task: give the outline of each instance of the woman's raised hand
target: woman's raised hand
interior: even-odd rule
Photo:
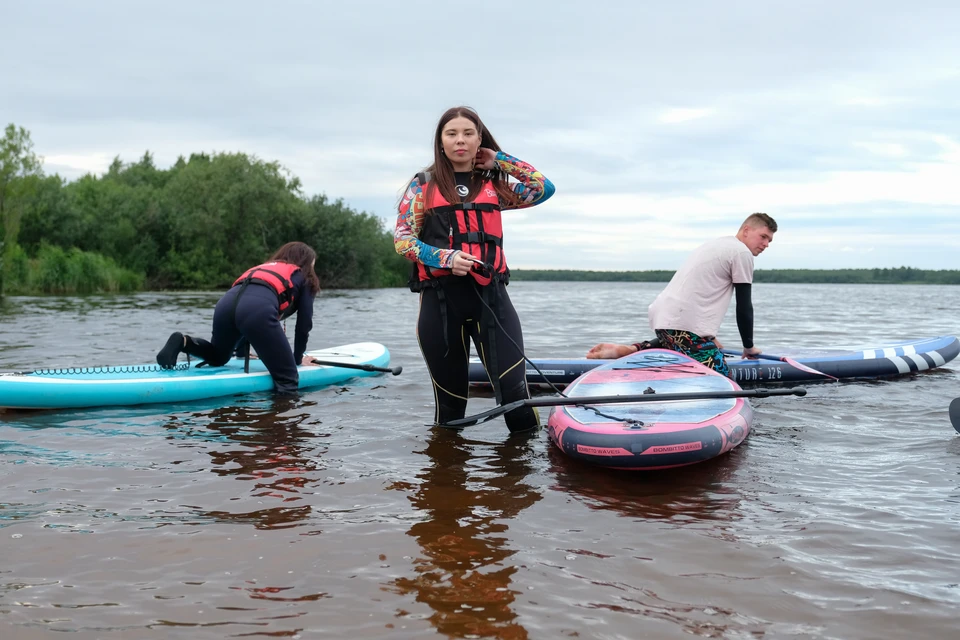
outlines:
[[[482,170],[490,170],[496,168],[496,158],[497,152],[491,149],[480,147],[477,153],[474,168]]]

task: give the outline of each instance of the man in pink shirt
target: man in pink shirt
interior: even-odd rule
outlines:
[[[695,250],[649,307],[648,314],[650,325],[657,335],[659,346],[681,352],[725,375],[728,369],[716,337],[735,290],[737,299],[737,321],[745,357],[758,355],[762,351],[753,345],[753,312],[751,293],[755,257],[768,247],[777,229],[777,223],[766,213],[754,213],[747,217],[736,235],[723,237],[707,242]],[[613,359],[653,346],[649,341],[630,345],[600,343],[587,352],[587,358]]]

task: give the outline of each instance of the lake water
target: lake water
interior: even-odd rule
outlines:
[[[887,382],[810,385],[807,397],[756,400],[754,429],[747,441],[728,455],[684,469],[643,474],[616,472],[576,464],[552,448],[544,432],[533,438],[510,438],[501,419],[457,433],[431,428],[433,397],[414,334],[418,298],[404,290],[323,292],[310,348],[368,340],[385,343],[404,374],[358,379],[284,403],[262,395],[187,404],[56,412],[7,412],[0,421],[0,638],[424,638],[956,638],[960,594],[960,437],[950,426],[946,407],[960,392],[960,364]],[[217,293],[7,298],[0,313],[0,370],[150,362],[172,330],[207,336]],[[960,287],[757,284],[754,293],[757,345],[852,345],[960,333]],[[662,284],[517,282],[508,288],[522,319],[528,357],[579,356],[598,341],[633,342],[646,337],[646,308]],[[732,312],[719,336],[731,347],[739,342]],[[474,398],[468,413],[493,407],[492,398]]]

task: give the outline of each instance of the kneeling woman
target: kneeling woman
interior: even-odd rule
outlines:
[[[435,422],[442,423],[465,416],[468,392],[469,343],[472,339],[501,405],[529,397],[526,383],[522,333],[519,319],[505,288],[510,276],[503,250],[501,211],[529,207],[543,202],[554,193],[554,185],[530,165],[504,153],[475,111],[466,107],[454,107],[443,114],[435,132],[433,165],[415,175],[400,202],[395,235],[395,250],[415,263],[410,289],[421,294],[417,331],[418,340],[431,375],[436,403]],[[505,419],[510,432],[526,431],[540,425],[535,408],[523,407],[506,414]],[[519,182],[508,183],[508,175]]]
[[[311,247],[301,242],[292,242],[284,245],[265,263],[247,270],[218,302],[214,312],[211,342],[174,332],[157,356],[157,363],[164,368],[174,368],[180,351],[201,359],[213,366],[221,366],[227,362],[244,340],[253,348],[272,376],[276,392],[283,394],[296,394],[299,381],[297,364],[312,364],[311,359],[304,355],[312,323],[314,298],[319,289],[319,282],[314,269],[316,254]],[[297,312],[294,346],[292,351],[283,329],[282,320]]]

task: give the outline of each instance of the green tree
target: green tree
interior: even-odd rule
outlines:
[[[396,286],[405,284],[410,272],[410,262],[398,255],[393,248],[393,235],[384,229],[384,223],[374,215],[354,211],[341,200],[331,202],[323,194],[308,199],[304,227],[296,230],[295,237],[313,246],[317,253],[316,271],[322,286],[330,288]]]
[[[24,205],[35,191],[42,174],[42,159],[35,155],[29,132],[11,123],[5,129],[4,136],[0,141],[0,298],[3,294],[6,268],[9,257],[13,255]]]
[[[157,209],[166,225],[161,240],[162,260],[146,272],[153,283],[163,288],[225,287],[250,266],[261,262],[285,242],[301,239],[296,232],[302,228],[306,210],[300,191],[300,182],[276,162],[266,162],[242,153],[195,154],[185,163],[177,163],[163,189]]]

